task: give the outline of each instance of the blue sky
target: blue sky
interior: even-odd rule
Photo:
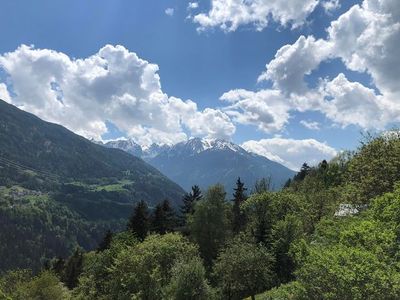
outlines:
[[[2,89],[8,101],[41,117],[64,125],[78,133],[92,138],[92,126],[105,126],[109,130],[96,128],[96,133],[107,139],[128,135],[142,143],[163,142],[160,136],[171,137],[167,142],[174,142],[193,136],[226,137],[239,144],[246,143],[248,148],[266,156],[278,156],[276,160],[293,166],[301,161],[278,155],[284,140],[314,140],[335,150],[354,149],[360,140],[362,131],[388,128],[398,122],[390,116],[380,119],[385,112],[374,109],[373,104],[384,109],[398,91],[395,86],[378,85],[383,81],[379,60],[384,66],[386,57],[370,57],[361,50],[369,44],[351,45],[348,52],[343,50],[342,37],[351,34],[345,29],[355,24],[361,28],[350,33],[361,35],[369,28],[375,29],[373,14],[390,17],[387,7],[372,8],[364,3],[374,0],[358,1],[310,0],[301,2],[313,6],[300,15],[288,10],[287,14],[269,7],[266,1],[251,1],[256,9],[252,10],[240,1],[216,0],[198,1],[195,10],[188,7],[189,2],[175,0],[115,1],[41,0],[35,1],[3,0],[0,5],[0,58],[0,81],[7,87]],[[83,127],[68,122],[71,118],[59,117],[68,113],[56,104],[38,104],[29,98],[41,97],[40,90],[31,93],[19,80],[25,76],[32,78],[27,71],[20,75],[21,68],[38,68],[30,51],[48,49],[67,56],[72,61],[94,56],[107,44],[122,45],[127,52],[136,54],[139,59],[158,66],[152,77],[158,75],[161,86],[157,93],[180,99],[178,104],[172,100],[175,113],[179,104],[181,110],[176,115],[183,120],[181,125],[169,125],[172,131],[177,126],[181,132],[176,136],[170,131],[163,135],[162,120],[154,121],[154,125],[147,119],[140,124],[141,117],[134,110],[132,118],[122,113],[109,116],[103,113],[95,116],[91,106],[94,102],[79,108],[79,114],[93,115],[93,122]],[[280,58],[276,51],[286,45],[296,45],[302,35],[310,43],[300,51],[294,50],[292,55],[298,55],[298,62],[293,63]],[[300,92],[282,78],[282,69],[300,73],[308,89]],[[68,91],[62,78],[59,85],[66,103],[70,102],[70,106],[81,105],[85,97]],[[228,10],[233,8],[226,4],[226,11],[218,11],[215,7],[225,1],[238,3],[240,9],[250,9],[243,19]],[[255,93],[273,90],[280,94],[275,102],[291,102],[283,108]],[[310,145],[308,149],[319,158],[333,155],[333,151]],[[336,35],[327,31],[333,21],[347,14],[333,29],[343,35]],[[235,100],[219,100],[224,93],[237,90]],[[275,110],[285,111],[274,124],[268,124],[268,115],[280,115]],[[303,101],[299,104],[296,97],[311,98],[315,101],[326,100],[316,105]],[[303,68],[302,64],[304,60],[302,55],[319,57]],[[265,106],[266,115],[259,115],[249,108]],[[51,58],[45,74],[57,71]],[[31,58],[22,57],[20,45],[34,45],[23,52]],[[364,113],[362,101],[372,102],[371,109]],[[78,80],[64,74],[50,77],[64,76],[76,86]],[[189,98],[196,106],[196,110],[184,105]],[[258,81],[259,76],[268,70],[268,79]],[[150,97],[154,92],[140,91],[141,97]],[[185,116],[189,111],[199,115],[195,119]],[[288,6],[299,2],[276,1]],[[264,9],[269,12],[266,16],[256,15]],[[349,12],[358,4],[358,14]],[[203,125],[214,121],[218,124],[213,127]],[[277,55],[276,64],[266,67]],[[393,31],[394,41],[398,42],[398,33]],[[325,6],[325,2],[333,5],[328,11]],[[159,117],[152,111],[150,120]],[[194,16],[205,15],[202,22]],[[243,89],[254,94],[244,96]],[[116,124],[117,115],[124,121]],[[354,61],[354,54],[359,55],[359,61]],[[377,24],[386,28],[393,24]],[[337,97],[337,105],[329,104]],[[127,82],[132,74],[127,70]],[[14,53],[15,57],[7,56],[6,53]],[[361,15],[364,27],[359,25]],[[337,78],[341,72],[346,78]],[[235,29],[228,27],[237,22]],[[137,97],[132,88],[129,93]],[[344,116],[350,108],[349,118]],[[395,2],[387,0],[388,6]],[[268,19],[268,24],[259,24]],[[296,96],[287,96],[293,91]],[[324,48],[329,49],[323,56]],[[374,120],[374,110],[378,114]],[[140,140],[145,134],[146,140]]]

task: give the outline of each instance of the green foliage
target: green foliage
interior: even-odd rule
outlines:
[[[254,185],[254,190],[253,188],[252,194],[261,194],[272,190],[271,181],[271,177],[265,178],[265,177],[258,180],[256,181]],[[289,178],[288,180],[290,180]]]
[[[64,282],[69,289],[72,289],[76,287],[78,283],[78,278],[82,272],[83,260],[83,254],[81,250],[80,249],[76,249],[73,255],[66,261],[64,269],[61,276],[62,281]]]
[[[308,299],[304,297],[304,289],[298,281],[292,281],[292,282],[285,284],[281,285],[266,292],[257,296],[256,299],[259,300],[304,300]]]
[[[3,259],[0,262],[0,272],[18,268],[30,268],[35,272],[39,271],[44,262],[54,257],[67,257],[74,251],[76,247],[80,246],[86,249],[92,249],[96,247],[104,232],[111,227],[118,229],[123,226],[123,221],[103,222],[90,222],[85,220],[76,213],[63,205],[50,200],[46,197],[37,197],[34,201],[24,198],[27,196],[16,196],[20,193],[29,195],[32,191],[21,188],[20,192],[11,193],[0,197],[0,225],[1,229],[0,240],[0,255]]]
[[[168,285],[171,277],[172,268],[178,260],[182,259],[187,260],[198,255],[196,247],[188,242],[186,239],[179,235],[170,233],[161,236],[157,235],[151,235],[143,242],[132,247],[123,249],[117,254],[111,267],[110,298],[115,299],[129,299],[133,298],[146,299],[162,299],[164,287]]]
[[[387,192],[392,191],[396,182],[400,180],[400,131],[394,130],[384,135],[376,137],[368,136],[349,163],[348,170],[346,177],[347,184],[354,186],[354,193],[350,195],[355,203],[367,203],[374,198]]]
[[[275,256],[276,263],[275,264],[275,272],[280,282],[285,283],[289,281],[294,279],[293,273],[295,269],[295,263],[291,253],[291,245],[298,239],[302,236],[301,222],[299,218],[291,214],[287,214],[284,219],[277,221],[274,225],[272,231],[272,250]]]
[[[168,200],[164,200],[163,202],[157,205],[155,209],[151,218],[151,230],[156,233],[160,234],[164,234],[168,232],[172,232],[174,229],[176,225],[176,220],[175,213]]]
[[[138,243],[137,239],[129,232],[125,232],[114,235],[114,236],[110,245],[110,248],[98,253],[92,252],[85,254],[84,259],[84,263],[82,273],[79,279],[79,283],[78,287],[74,289],[74,294],[77,299],[106,299],[111,292],[112,267],[115,259],[120,252],[129,249],[133,249]]]
[[[110,248],[113,236],[113,235],[112,231],[108,230],[107,231],[103,239],[100,243],[97,249],[98,252],[100,252]]]
[[[245,193],[247,189],[247,188],[244,187],[244,183],[242,183],[239,177],[236,183],[236,188],[234,188],[233,201],[233,205],[232,212],[233,214],[232,229],[235,234],[239,233],[244,228],[246,221],[246,217],[244,213],[241,209],[241,205],[246,201],[247,197]]]
[[[265,245],[270,245],[271,241],[271,237],[272,225],[274,221],[273,218],[274,218],[272,208],[273,206],[272,201],[273,193],[265,193],[261,194],[257,194],[252,196],[244,203],[243,208],[245,211],[249,221],[247,227],[248,230],[255,239],[257,243],[261,243]]]
[[[201,200],[203,196],[202,195],[200,188],[196,185],[192,186],[191,191],[190,193],[186,193],[182,199],[183,203],[180,209],[182,215],[185,216],[189,214],[193,214],[195,205],[197,201]]]
[[[139,240],[143,241],[147,235],[149,231],[149,214],[148,207],[146,202],[142,200],[137,204],[131,217],[128,223],[127,227]]]
[[[66,300],[71,299],[70,293],[53,273],[49,271],[44,271],[37,276],[32,278],[28,272],[24,271],[17,272],[11,272],[5,275],[0,281],[0,290],[3,290],[3,296],[0,292],[0,299],[27,300],[25,299],[40,300]]]
[[[372,140],[362,145],[357,153],[342,153],[331,162],[323,161],[316,167],[304,166],[298,175],[282,191],[272,192],[260,187],[246,200],[242,181],[237,182],[234,204],[226,200],[224,190],[221,185],[212,186],[201,200],[198,188],[189,193],[184,207],[188,222],[184,228],[175,228],[172,208],[166,200],[154,208],[150,219],[147,204],[143,201],[137,205],[128,226],[129,230],[113,235],[108,234],[98,251],[84,253],[77,251],[67,259],[60,257],[53,259],[50,269],[73,291],[68,291],[50,270],[33,277],[30,271],[7,272],[0,279],[0,299],[103,299],[242,299],[246,297],[261,299],[290,299],[295,300],[318,299],[400,299],[400,186],[398,182],[397,157],[400,151],[398,134],[390,134]],[[99,228],[91,227],[91,235],[85,235],[89,225],[98,225],[100,216],[106,212],[84,216],[92,221],[83,221],[84,204],[78,209],[70,198],[81,194],[89,203],[95,192],[101,202],[108,197],[113,198],[116,191],[128,190],[129,181],[120,187],[117,180],[101,179],[102,188],[95,188],[96,183],[75,182],[71,184],[54,187],[58,194],[71,195],[55,202],[53,193],[49,193],[45,184],[33,192],[24,186],[0,188],[0,224],[6,229],[0,236],[0,243],[16,240],[12,247],[0,247],[0,252],[5,258],[0,263],[9,268],[12,251],[24,253],[24,257],[16,255],[13,263],[25,267],[27,261],[40,260],[45,261],[49,254],[55,256],[62,252],[67,257],[76,246],[86,241]],[[29,233],[39,231],[46,237],[38,241],[48,243],[54,251],[39,247],[40,243]],[[119,199],[121,205],[130,203],[129,193]],[[21,174],[26,186],[34,174]],[[178,229],[186,230],[187,238],[177,233],[168,233]],[[345,213],[338,213],[344,204],[351,209]],[[33,275],[38,273],[39,265],[34,265]],[[163,235],[153,235],[148,232],[157,232]],[[73,240],[74,235],[84,240]],[[70,204],[62,204],[66,198]],[[30,185],[39,184],[31,180]]]
[[[219,255],[213,267],[213,275],[216,283],[221,292],[223,299],[243,299],[244,297],[253,296],[262,291],[271,288],[275,282],[274,267],[274,260],[264,247],[258,244],[248,241],[245,236],[239,235],[224,248]]]
[[[196,300],[207,300],[214,297],[213,292],[207,281],[205,269],[201,260],[197,257],[188,259],[188,261],[182,260],[177,262],[172,269],[171,281],[170,282],[166,289],[167,299],[183,300],[189,299]]]
[[[362,249],[340,245],[331,247],[314,247],[310,250],[309,255],[304,263],[296,273],[298,279],[305,288],[307,299],[364,299],[398,299],[400,296],[400,276],[397,268],[392,265],[387,264],[372,252]]]
[[[229,231],[230,226],[229,217],[230,205],[226,202],[225,197],[226,194],[222,185],[215,185],[217,186],[210,187],[205,196],[202,200],[198,201],[195,207],[195,211],[193,215],[189,216],[188,224],[191,236],[195,242],[199,245],[199,249],[202,257],[204,259],[207,266],[211,266],[212,260],[216,258],[219,250],[225,243],[230,234]]]

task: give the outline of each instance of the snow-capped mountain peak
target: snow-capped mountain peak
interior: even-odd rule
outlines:
[[[173,146],[169,150],[169,155],[179,155],[186,154],[195,155],[205,151],[209,151],[228,150],[235,152],[242,152],[246,150],[237,145],[231,142],[221,139],[199,138],[191,138],[184,142],[179,143]]]
[[[140,157],[146,160],[151,159],[161,154],[165,154],[169,156],[190,155],[190,156],[198,154],[205,151],[230,151],[242,153],[246,153],[246,150],[239,146],[229,141],[222,139],[201,138],[195,137],[171,146],[164,144],[153,144],[149,146],[141,146],[132,139],[120,139],[108,141],[100,144],[110,148],[118,148],[136,156]]]
[[[110,148],[115,148],[123,150],[131,154],[136,156],[141,157],[143,152],[142,147],[138,144],[132,139],[119,139],[115,140],[109,141],[103,144],[107,147]]]

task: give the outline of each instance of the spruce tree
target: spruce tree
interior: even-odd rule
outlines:
[[[197,202],[201,200],[203,196],[200,189],[197,185],[193,185],[195,186],[192,186],[191,192],[185,194],[182,200],[184,204],[180,207],[181,219],[181,225],[185,226],[186,222],[186,219],[188,215],[193,215],[194,211],[194,207],[196,203]]]
[[[164,200],[163,202],[157,205],[154,211],[152,219],[152,230],[157,233],[162,234],[173,231],[175,223],[174,220],[175,218],[173,209],[170,204],[169,200]]]
[[[162,207],[164,214],[166,222],[166,226],[167,232],[171,232],[173,231],[175,226],[176,226],[176,219],[175,212],[168,199],[167,199],[162,202]]]
[[[136,206],[127,226],[128,230],[132,232],[140,241],[144,240],[148,233],[149,227],[149,216],[148,207],[145,201],[141,200]]]
[[[302,166],[299,172],[294,176],[293,181],[300,181],[304,180],[305,177],[310,173],[311,169],[307,163],[305,161]]]
[[[110,248],[110,245],[112,240],[113,234],[111,230],[107,230],[107,231],[103,239],[99,244],[98,249],[97,247],[97,252],[101,252],[105,250]]]
[[[69,289],[71,289],[75,288],[78,284],[78,279],[81,273],[82,273],[83,261],[83,253],[81,249],[77,248],[74,253],[67,261],[65,265],[65,268],[62,280]]]
[[[240,207],[243,202],[247,199],[245,192],[248,189],[244,187],[244,183],[241,182],[240,177],[239,177],[236,183],[236,188],[233,190],[235,191],[233,195],[234,199],[233,200],[233,232],[236,233],[240,232],[243,228],[245,224],[246,221],[244,213],[241,211]]]
[[[58,257],[53,261],[52,266],[52,270],[60,279],[63,275],[63,274],[65,267],[65,261],[62,257]]]

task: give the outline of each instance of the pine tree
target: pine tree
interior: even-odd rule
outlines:
[[[289,188],[292,182],[292,180],[290,177],[285,183],[283,187],[284,188]]]
[[[173,209],[170,204],[168,200],[164,200],[163,202],[157,205],[154,211],[152,219],[152,230],[157,233],[162,234],[173,231],[175,223],[174,221],[175,217]]]
[[[183,203],[183,204],[180,209],[182,220],[183,225],[185,224],[187,215],[191,215],[194,213],[194,209],[195,203],[202,199],[202,194],[200,189],[197,185],[193,185],[190,193],[186,193],[182,199]]]
[[[168,199],[167,199],[162,202],[162,207],[164,212],[166,223],[167,232],[171,232],[173,231],[175,226],[176,226],[176,217],[175,212]]]
[[[240,232],[243,228],[246,222],[245,214],[241,211],[240,207],[243,202],[246,201],[247,197],[245,193],[245,191],[248,189],[244,187],[244,183],[241,182],[240,177],[239,177],[236,183],[236,188],[233,190],[235,191],[233,195],[234,199],[233,200],[234,204],[233,205],[233,232],[236,233]]]
[[[97,247],[97,252],[101,252],[105,250],[110,248],[110,245],[112,240],[113,234],[111,230],[107,230],[107,231],[103,239],[99,244],[98,249]]]
[[[138,239],[142,241],[144,240],[148,233],[149,227],[149,217],[148,208],[146,202],[142,200],[138,203],[134,209],[134,211],[128,223],[128,224],[127,228],[134,234],[135,234]]]
[[[293,181],[300,181],[304,180],[305,177],[310,173],[311,169],[305,161],[302,166],[299,172],[294,176]]]
[[[75,288],[78,284],[78,279],[81,273],[82,273],[83,259],[83,253],[81,249],[77,248],[74,253],[67,261],[65,265],[65,268],[62,280],[69,289],[71,289]]]
[[[52,266],[52,271],[60,278],[62,278],[65,267],[65,260],[61,257],[59,257],[53,261]]]

